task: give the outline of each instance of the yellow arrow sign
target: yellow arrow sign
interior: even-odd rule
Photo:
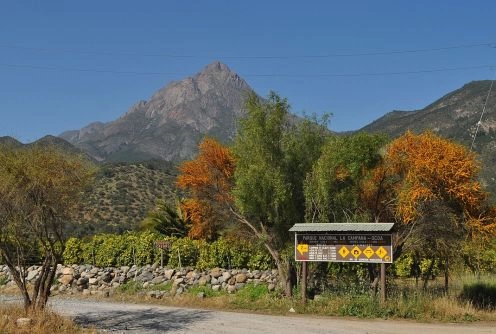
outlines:
[[[298,244],[297,249],[302,256],[303,254],[304,253],[308,253],[308,244]]]

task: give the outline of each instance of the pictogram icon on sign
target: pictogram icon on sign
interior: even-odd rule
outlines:
[[[374,253],[373,249],[369,246],[363,250],[363,254],[368,258],[369,258],[374,255]]]
[[[308,253],[308,244],[298,244],[297,249],[302,256],[304,253]]]
[[[361,254],[362,252],[359,247],[355,246],[351,251],[352,255],[356,258],[358,258]]]
[[[348,247],[343,246],[338,250],[340,251],[338,251],[340,255],[344,258],[351,252],[346,248]]]
[[[388,253],[386,249],[385,250],[382,246],[378,248],[375,253],[382,259],[388,254]]]

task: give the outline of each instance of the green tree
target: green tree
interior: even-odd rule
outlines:
[[[15,149],[4,145],[0,150],[0,253],[23,297],[25,308],[44,308],[47,302],[55,275],[57,264],[61,264],[66,240],[64,234],[67,226],[77,209],[81,193],[91,180],[95,171],[93,165],[83,158],[65,153],[54,147],[35,146],[27,149]],[[39,260],[36,257],[41,252],[42,265],[39,276],[31,290],[26,280],[27,268]]]
[[[328,132],[325,125],[309,121],[299,121],[290,117],[288,101],[271,92],[265,101],[252,94],[247,101],[247,116],[241,120],[239,126],[233,149],[236,158],[235,185],[233,191],[236,208],[231,210],[238,222],[247,227],[254,236],[262,241],[276,263],[280,276],[285,283],[284,289],[287,295],[291,295],[291,270],[289,259],[283,257],[281,253],[286,243],[292,239],[288,231],[293,224],[304,222],[304,210],[303,181],[304,177],[320,154],[320,148]]]
[[[191,224],[189,219],[184,211],[182,210],[180,201],[176,198],[175,208],[163,200],[158,200],[154,209],[149,212],[146,217],[141,223],[139,227],[142,230],[151,230],[167,236],[172,236],[183,237],[187,235]]]
[[[361,202],[361,185],[368,172],[381,161],[380,150],[388,140],[384,136],[360,133],[348,136],[331,136],[325,144],[321,156],[305,179],[306,223],[328,223],[355,220],[367,221],[371,219],[371,214],[364,209]]]

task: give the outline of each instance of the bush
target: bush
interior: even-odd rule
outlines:
[[[496,284],[477,282],[479,283],[465,284],[458,298],[462,301],[469,302],[478,309],[491,310],[496,309]]]
[[[203,241],[194,240],[187,238],[182,238],[174,241],[170,247],[169,256],[168,266],[177,268],[180,267],[196,267],[197,262],[200,254],[200,249],[206,246],[206,243]]]
[[[67,242],[64,254],[65,264],[90,264],[101,267],[116,266],[129,266],[136,265],[141,266],[160,261],[161,252],[154,243],[158,240],[168,240],[171,246],[163,252],[165,265],[169,267],[194,267],[203,270],[216,267],[227,268],[243,268],[263,270],[269,269],[274,267],[272,259],[263,246],[244,241],[221,238],[211,243],[199,240],[194,240],[187,238],[163,237],[153,232],[147,231],[143,232],[128,232],[122,235],[112,234],[101,234],[85,239],[70,238]]]

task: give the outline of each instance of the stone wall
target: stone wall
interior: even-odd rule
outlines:
[[[186,291],[193,286],[206,286],[215,291],[221,290],[233,293],[250,283],[267,285],[269,291],[273,291],[278,284],[278,275],[276,270],[258,271],[260,270],[234,269],[230,270],[219,268],[203,271],[188,268],[180,269],[164,268],[156,265],[140,267],[131,266],[100,268],[89,265],[79,265],[65,266],[59,265],[57,269],[56,281],[51,290],[53,295],[61,293],[68,294],[75,294],[109,296],[113,294],[117,288],[122,285],[133,281],[144,289],[145,293],[154,298],[160,298],[167,295],[172,296],[179,295]],[[6,287],[15,285],[7,266],[0,266],[0,282]],[[32,283],[39,277],[40,266],[33,266],[28,269],[26,279]]]

